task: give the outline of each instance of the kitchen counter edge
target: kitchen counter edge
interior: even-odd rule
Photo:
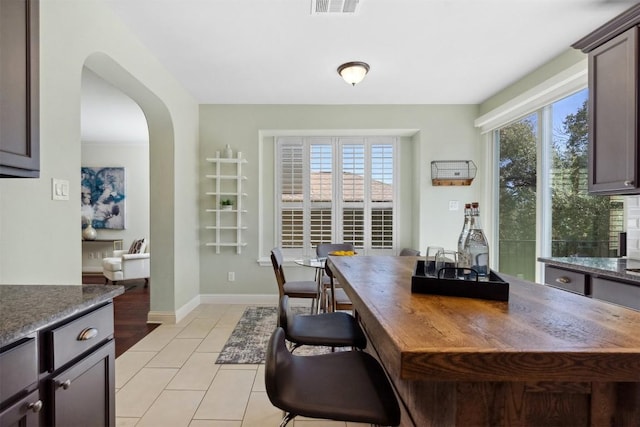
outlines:
[[[120,285],[0,285],[0,349],[29,335],[89,309],[110,301],[117,296],[124,293],[124,287]]]
[[[539,257],[538,261],[550,266],[568,269],[575,271],[589,274],[604,278],[620,279],[634,284],[640,286],[640,261],[626,258],[611,258],[589,257]],[[639,273],[628,272],[627,268],[638,269]]]

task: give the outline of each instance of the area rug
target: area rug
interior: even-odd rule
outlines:
[[[269,339],[277,325],[277,307],[267,306],[259,306],[255,307],[248,307],[234,329],[230,337],[225,344],[215,363],[220,364],[259,364],[264,363],[266,349]],[[326,353],[332,350],[327,347],[319,347],[303,346],[295,350],[294,354],[305,355]],[[290,309],[297,314],[309,314],[309,307],[294,307]]]

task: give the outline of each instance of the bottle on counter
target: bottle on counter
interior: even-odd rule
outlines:
[[[481,225],[479,210],[479,203],[473,202],[471,205],[471,213],[469,230],[464,243],[462,252],[465,264],[468,264],[468,267],[476,271],[479,280],[489,280],[489,245]],[[473,279],[473,275],[469,278]]]
[[[459,236],[457,249],[458,253],[458,265],[463,268],[466,267],[470,267],[464,258],[464,244],[470,228],[471,214],[471,203],[466,203],[464,210],[464,220],[463,227]]]

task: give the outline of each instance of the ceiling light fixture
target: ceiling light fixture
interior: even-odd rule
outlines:
[[[354,62],[350,62],[340,65],[337,70],[338,72],[346,82],[354,86],[358,83],[362,81],[368,72],[370,68],[368,64],[364,62],[356,61]]]

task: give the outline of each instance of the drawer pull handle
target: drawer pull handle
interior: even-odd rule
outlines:
[[[626,187],[630,187],[634,185],[634,182],[630,180],[626,180],[625,182],[624,180],[624,184]]]
[[[80,333],[77,339],[79,341],[84,341],[89,340],[97,336],[99,331],[95,328],[86,328]]]
[[[567,277],[563,276],[556,279],[556,282],[564,284],[567,284],[571,282],[571,279]]]
[[[33,411],[35,413],[37,413],[42,409],[43,405],[42,401],[40,400],[38,400],[38,401],[28,404],[27,409],[29,409]]]
[[[59,386],[60,387],[65,390],[69,389],[71,384],[71,381],[68,379],[63,382],[60,383]]]

